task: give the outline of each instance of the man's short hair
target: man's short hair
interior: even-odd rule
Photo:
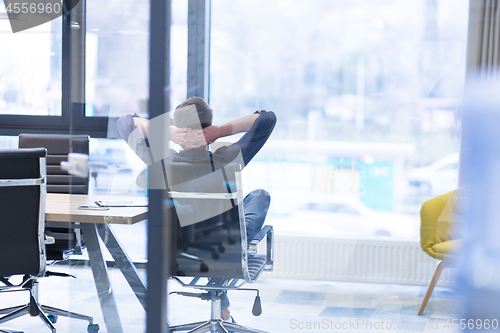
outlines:
[[[201,124],[201,129],[212,125],[213,115],[213,111],[205,100],[199,97],[191,97],[176,107],[174,114],[174,125],[179,128],[186,128],[199,129]],[[192,106],[194,106],[196,110],[195,113]]]

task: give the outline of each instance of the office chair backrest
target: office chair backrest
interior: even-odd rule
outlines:
[[[210,162],[204,161],[199,163],[173,162],[165,165],[167,176],[167,182],[170,191],[181,193],[199,193],[204,194],[200,197],[195,195],[188,198],[178,198],[175,202],[180,224],[182,227],[214,218],[236,207],[237,205],[236,198],[229,200],[225,197],[237,192],[236,183],[236,176],[241,170],[240,164],[236,163],[226,165],[223,167],[213,171]],[[206,194],[215,194],[222,197],[220,199],[215,198],[207,199]]]
[[[54,193],[88,194],[89,188],[89,177],[82,178],[70,175],[60,167],[61,161],[67,161],[69,152],[89,154],[89,135],[37,134],[19,134],[19,148],[31,148],[42,147],[47,149],[47,192]],[[81,234],[79,229],[74,229],[70,222],[67,227],[62,227],[60,223],[52,224],[48,220],[47,228],[55,239],[55,243],[47,246],[47,256],[49,260],[64,260],[74,253],[80,253],[84,245]]]
[[[47,149],[47,192],[54,193],[88,194],[89,186],[89,178],[78,177],[70,175],[65,171],[61,169],[60,165],[61,161],[67,161],[69,153],[76,153],[89,154],[89,135],[70,135],[48,134],[19,134],[19,148],[33,148],[42,147]]]
[[[197,222],[183,227],[193,227],[201,230],[209,224],[220,221],[220,215],[228,211],[235,220],[233,225],[236,238],[234,244],[229,243],[226,233],[220,229],[199,237],[196,241],[203,242],[220,241],[225,249],[218,259],[213,259],[207,251],[195,251],[190,253],[202,258],[209,268],[208,272],[201,272],[196,264],[178,261],[180,270],[188,276],[195,276],[215,278],[223,278],[242,279],[252,282],[256,279],[262,270],[266,259],[258,257],[258,265],[249,259],[246,228],[243,205],[243,197],[240,174],[241,167],[239,163],[229,164],[213,173],[209,164],[210,171],[206,172],[206,165],[187,163],[172,163],[166,165],[170,191],[169,195],[174,201],[179,222],[182,227],[184,216],[201,216]],[[189,180],[188,179],[194,177],[197,173],[203,176]]]
[[[46,186],[45,182],[46,164],[46,150],[42,148],[36,149],[18,149],[0,150],[0,277],[21,274],[40,276],[44,274],[45,266],[44,225]]]

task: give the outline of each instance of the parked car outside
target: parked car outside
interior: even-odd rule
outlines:
[[[409,177],[409,184],[418,190],[419,194],[430,195],[437,195],[445,193],[455,189],[458,187],[458,172],[459,154],[455,153],[446,156],[440,159],[428,166],[415,169],[410,172]]]
[[[338,235],[361,236],[394,237],[414,238],[418,237],[419,233],[418,224],[418,219],[412,219],[408,216],[392,212],[374,210],[368,207],[355,198],[332,196],[320,196],[312,198],[310,197],[299,208],[288,216],[274,219],[269,223],[274,225],[277,233],[282,232],[288,232],[306,234]]]

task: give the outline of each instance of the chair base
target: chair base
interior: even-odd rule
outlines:
[[[203,300],[209,300],[211,305],[211,316],[210,320],[174,326],[169,327],[169,332],[184,331],[188,331],[188,333],[203,333],[201,332],[220,333],[236,332],[243,333],[268,333],[268,332],[243,326],[238,324],[222,320],[221,317],[221,299],[224,295],[224,291],[231,290],[249,290],[258,291],[255,289],[244,289],[240,288],[243,283],[238,286],[238,280],[231,281],[226,279],[210,279],[206,285],[197,285],[198,279],[200,278],[194,277],[192,281],[187,285],[177,277],[173,278],[184,287],[192,287],[207,291],[203,293],[171,292],[183,296],[199,298]],[[222,289],[217,289],[218,286]]]
[[[99,328],[97,324],[93,324],[93,318],[89,316],[52,307],[39,304],[31,294],[30,297],[30,303],[24,305],[1,309],[0,310],[0,314],[7,313],[6,315],[0,318],[0,324],[22,316],[28,314],[32,316],[38,316],[48,327],[52,333],[56,333],[56,328],[48,317],[46,313],[57,316],[61,316],[78,319],[85,320],[89,322],[88,328],[97,332]],[[8,332],[16,333],[20,331],[12,331],[0,329],[1,333],[5,332],[10,333]]]
[[[22,316],[28,314],[32,315],[33,311],[33,305],[36,306],[34,310],[38,312],[38,313],[32,316],[38,316],[48,327],[52,333],[56,333],[56,329],[52,323],[47,316],[36,302],[31,302],[23,306],[14,307],[2,310],[2,312],[5,310],[14,310],[6,315],[0,318],[0,324]]]
[[[244,333],[268,333],[268,332],[251,328],[246,327],[235,323],[231,323],[220,319],[216,319],[203,322],[199,322],[169,327],[170,332],[183,331],[188,331],[188,333],[201,333],[205,332],[216,333],[218,332],[223,333],[233,332]]]

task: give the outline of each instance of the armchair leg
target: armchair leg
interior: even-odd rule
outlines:
[[[437,265],[433,276],[431,280],[428,288],[421,305],[419,309],[418,314],[419,316],[422,315],[425,308],[429,300],[434,288],[436,285],[442,271],[445,267],[446,266],[443,262],[442,259]]]

